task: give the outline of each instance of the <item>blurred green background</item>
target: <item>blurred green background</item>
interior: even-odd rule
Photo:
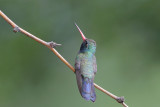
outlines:
[[[94,82],[118,96],[125,96],[126,102],[130,107],[159,107],[160,85],[160,37],[160,1],[156,0],[87,0],[9,0],[0,0],[0,9],[16,23],[21,27],[40,38],[46,41],[54,41],[63,45],[57,48],[61,55],[73,65],[76,55],[79,50],[82,39],[74,24],[75,21],[87,37],[94,39],[97,43],[97,50],[96,54],[98,67],[98,71]],[[0,17],[0,107],[123,107],[121,105],[103,93],[96,89],[97,99],[95,103],[85,101],[80,95],[77,86],[75,76],[71,70],[65,65],[48,49],[44,46],[34,41],[20,33],[13,33],[11,26]]]

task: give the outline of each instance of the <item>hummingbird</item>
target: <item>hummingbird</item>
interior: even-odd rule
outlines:
[[[76,23],[75,24],[80,33],[82,37],[83,41],[81,45],[80,49],[76,57],[75,62],[75,71],[77,82],[77,83],[79,90],[80,93],[83,98],[88,101],[91,100],[93,102],[95,102],[96,98],[95,88],[93,82],[94,84],[94,78],[97,71],[97,67],[95,54],[96,50],[96,43],[95,41],[91,39],[87,39],[84,35],[83,33]]]

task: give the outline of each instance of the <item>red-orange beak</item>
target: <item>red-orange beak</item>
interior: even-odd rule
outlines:
[[[83,41],[87,39],[86,38],[81,30],[75,22],[75,24],[80,33],[82,37]]]

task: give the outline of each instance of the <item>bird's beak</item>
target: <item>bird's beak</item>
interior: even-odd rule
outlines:
[[[81,35],[84,42],[86,39],[86,38],[81,30],[76,23],[75,24]]]

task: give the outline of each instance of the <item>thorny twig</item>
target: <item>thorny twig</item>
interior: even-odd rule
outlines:
[[[73,66],[71,66],[71,64],[64,59],[56,50],[54,47],[59,46],[62,44],[57,44],[57,43],[50,41],[52,42],[47,42],[37,37],[26,31],[17,25],[11,20],[0,10],[0,16],[13,27],[13,31],[16,32],[21,32],[21,33],[26,35],[27,36],[40,43],[44,45],[50,49],[60,60],[64,63],[74,72],[75,72],[75,70]],[[115,95],[104,89],[98,85],[94,83],[94,86],[99,90],[103,92],[114,99],[119,103],[123,105],[124,107],[128,107],[127,104],[124,103],[124,99],[123,95],[122,97],[119,97]]]

